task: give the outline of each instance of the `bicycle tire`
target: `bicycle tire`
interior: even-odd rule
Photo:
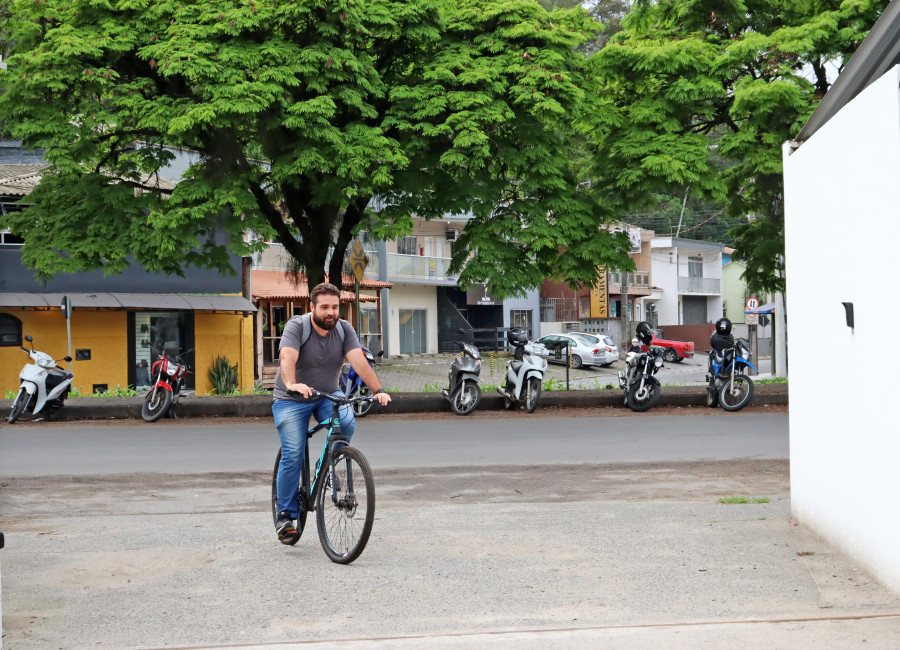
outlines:
[[[277,521],[278,508],[277,501],[277,479],[281,458],[281,451],[280,447],[276,457],[272,478],[271,489],[271,503],[273,526]],[[303,504],[303,499],[299,499],[299,516],[297,522],[297,533],[281,542],[287,545],[293,545],[298,542],[302,534],[304,528],[307,515],[307,511]],[[304,477],[309,475],[305,469],[308,461],[304,462],[304,471],[301,472],[301,483],[298,489],[300,494],[303,495],[304,485]]]
[[[319,491],[316,516],[320,542],[325,553],[334,563],[349,564],[359,557],[367,543],[373,526],[375,510],[375,499],[374,478],[368,461],[359,450],[349,446],[343,446],[334,453],[334,465],[337,482],[336,490],[324,486]]]

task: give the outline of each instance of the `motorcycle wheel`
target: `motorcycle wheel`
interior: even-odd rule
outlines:
[[[465,381],[456,388],[450,398],[450,405],[453,412],[458,415],[464,416],[469,414],[475,410],[480,402],[481,394],[480,386],[473,381]]]
[[[716,390],[714,380],[712,380],[707,388],[706,405],[711,408],[717,407],[719,403],[718,390]]]
[[[525,408],[526,412],[531,413],[536,409],[540,401],[541,389],[541,381],[536,377],[532,377],[527,380],[527,383],[525,389]]]
[[[729,379],[719,392],[719,402],[724,410],[732,412],[739,411],[750,403],[754,394],[754,383],[750,378],[742,374],[736,374],[733,379]],[[732,384],[734,387],[734,391],[732,395]]]
[[[629,388],[626,394],[626,403],[629,408],[636,412],[643,412],[647,411],[658,403],[661,393],[661,388],[657,378],[651,377],[645,381],[646,396],[642,399],[637,398],[636,382],[635,386]]]
[[[362,402],[354,403],[352,407],[355,417],[365,417],[372,409],[375,404],[371,400],[366,402]],[[369,396],[371,395],[371,391],[367,386],[363,385],[361,386],[357,386],[352,389],[348,397]]]
[[[17,420],[25,410],[31,395],[25,390],[21,388],[13,403],[8,418],[8,422],[11,424]]]
[[[147,422],[155,422],[165,415],[168,411],[172,403],[173,396],[170,391],[159,387],[153,387],[147,394],[142,406],[142,419]]]

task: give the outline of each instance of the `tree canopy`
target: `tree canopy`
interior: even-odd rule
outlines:
[[[574,50],[597,28],[583,8],[548,12],[532,0],[11,0],[9,69],[0,74],[0,115],[26,146],[43,148],[50,166],[30,198],[31,207],[0,222],[25,238],[23,258],[40,276],[96,268],[115,274],[133,257],[146,268],[180,274],[185,264],[227,268],[226,251],[211,238],[216,228],[228,231],[232,249],[244,254],[261,244],[244,240],[247,231],[275,236],[314,283],[323,278],[330,247],[336,251],[327,270],[337,278],[353,234],[364,227],[378,237],[392,237],[409,230],[412,216],[436,218],[448,213],[472,215],[453,251],[453,265],[463,286],[484,282],[497,297],[518,293],[548,277],[564,278],[576,286],[594,283],[602,267],[631,268],[626,237],[603,229],[614,213],[577,187],[568,156],[568,143],[605,109],[589,86],[585,57]],[[174,189],[158,181],[176,146],[198,154]]]
[[[814,0],[636,0],[623,23],[623,29],[589,61],[590,73],[601,87],[601,100],[608,103],[599,114],[597,146],[588,153],[596,191],[608,205],[618,205],[625,211],[652,204],[657,193],[681,197],[689,185],[691,196],[726,204],[728,216],[743,221],[728,233],[737,255],[747,262],[746,278],[751,289],[767,291],[784,290],[782,144],[796,135],[883,10],[889,0],[859,0],[837,3]]]

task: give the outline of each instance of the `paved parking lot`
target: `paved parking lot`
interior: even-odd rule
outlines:
[[[426,355],[397,356],[378,362],[376,370],[384,385],[391,391],[412,392],[438,392],[447,385],[449,368],[456,355],[448,354],[424,354]],[[610,384],[618,388],[617,374],[626,366],[622,360],[606,368],[596,367],[568,369],[563,365],[551,363],[545,375],[545,381],[559,382],[558,388],[565,388],[567,377],[570,389],[601,389]],[[700,354],[691,359],[665,365],[658,375],[663,385],[705,385],[706,355]],[[509,355],[505,353],[482,352],[482,365],[481,378],[484,386],[498,386],[502,381]],[[760,361],[760,370],[764,374],[769,371],[770,363],[768,359]]]

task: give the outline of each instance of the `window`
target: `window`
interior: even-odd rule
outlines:
[[[13,346],[18,347],[22,345],[22,328],[21,321],[15,317],[9,314],[0,314],[0,346]]]
[[[512,309],[510,312],[510,328],[520,328],[526,331],[525,332],[530,340],[532,337],[533,310],[517,309]]]
[[[0,244],[13,245],[18,245],[20,246],[24,244],[24,239],[18,236],[11,233],[7,230],[3,230],[5,231],[0,231]]]
[[[703,277],[703,263],[702,258],[698,257],[688,257],[688,277],[696,277],[698,278]]]
[[[408,236],[404,237],[397,238],[397,250],[398,254],[409,255],[418,255],[415,236]]]
[[[580,298],[579,305],[579,319],[586,319],[591,317],[591,305],[589,296],[585,296]]]
[[[400,354],[421,354],[427,351],[427,309],[399,309]]]

